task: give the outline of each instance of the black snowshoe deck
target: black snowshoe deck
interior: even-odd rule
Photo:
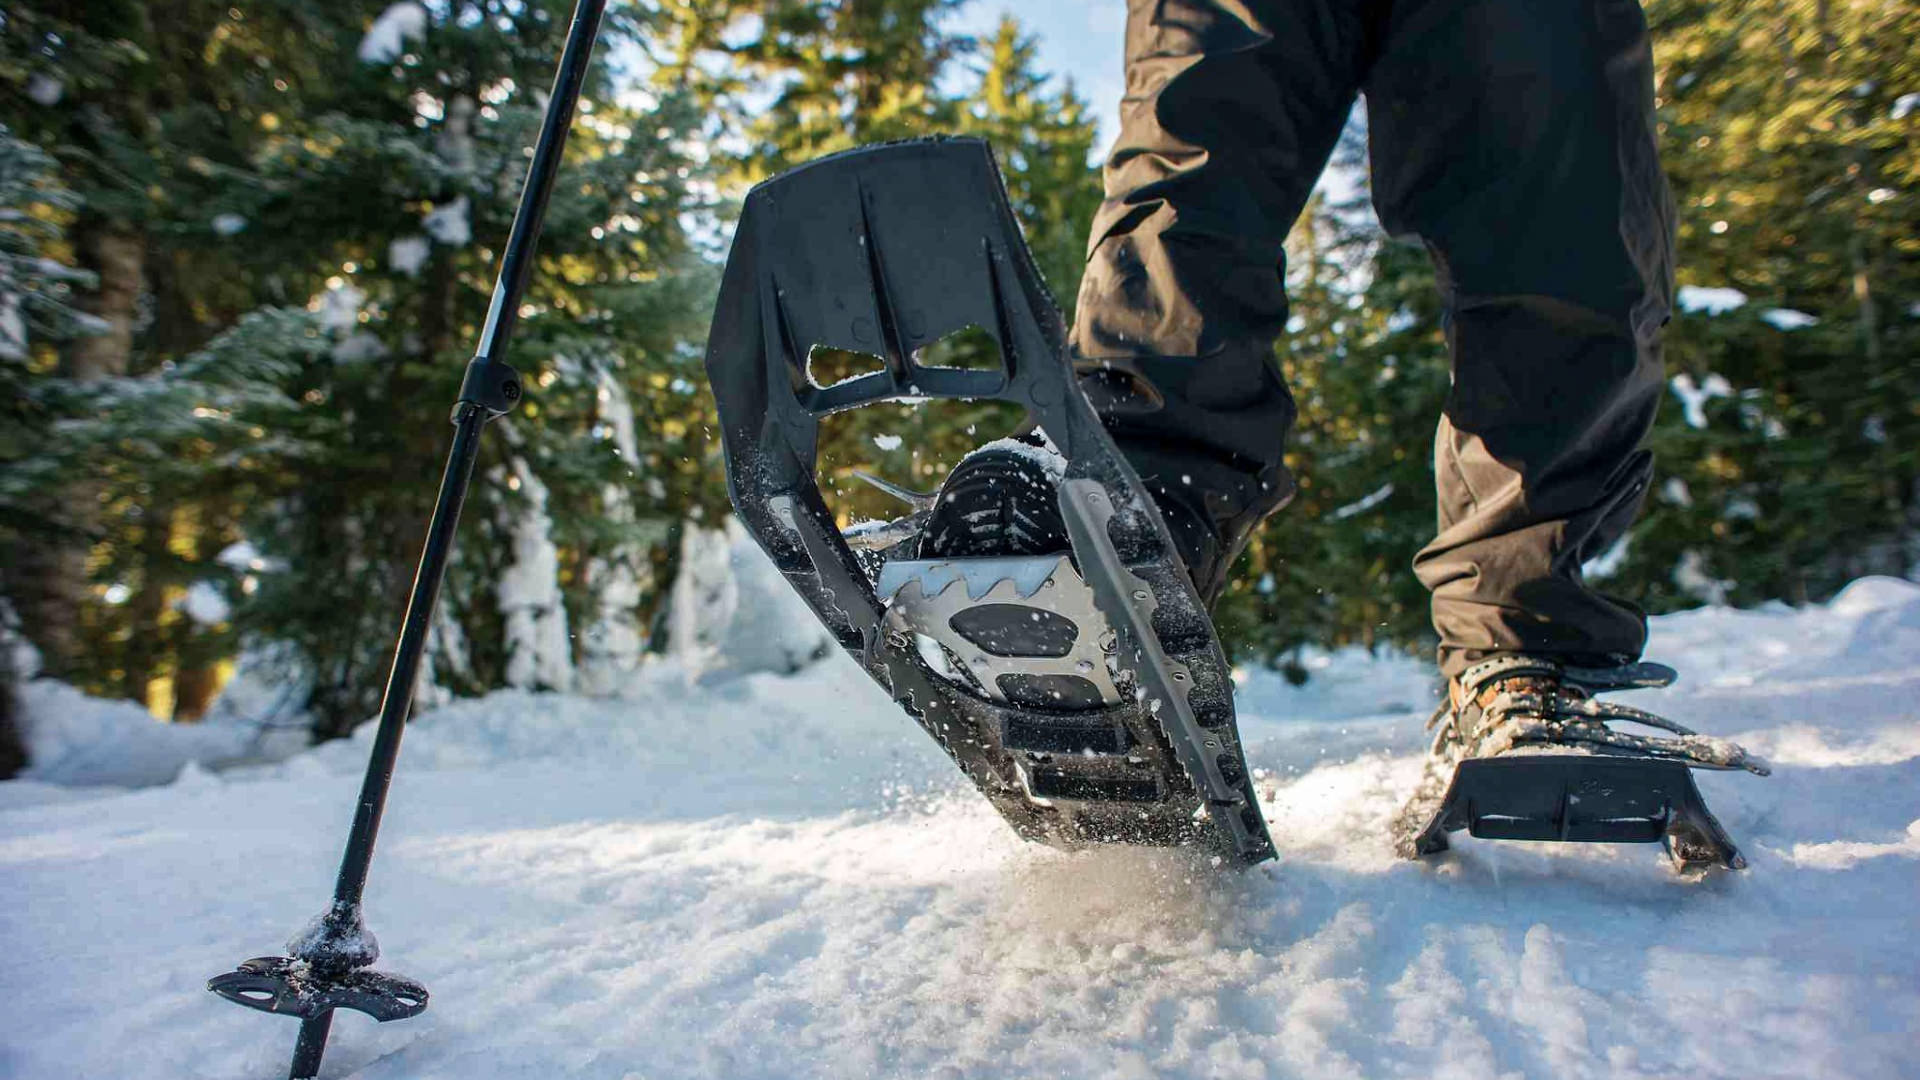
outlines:
[[[732,501],[745,526],[840,643],[945,750],[1021,836],[1066,848],[1110,842],[1210,846],[1232,859],[1254,863],[1274,855],[1240,748],[1227,665],[1211,624],[1149,496],[1078,389],[1066,350],[1064,325],[1021,238],[990,151],[981,140],[957,138],[889,144],[826,157],[760,184],[746,198],[716,309],[706,362],[720,412]],[[824,503],[815,478],[819,419],[831,413],[879,402],[929,398],[996,399],[1024,406],[1054,442],[1066,464],[1056,492],[1072,549],[1055,580],[1084,587],[1097,609],[1117,701],[1094,708],[1053,710],[999,701],[935,670],[914,631],[889,619],[890,594],[877,588],[887,563],[916,557],[910,535],[872,557],[855,556]],[[1002,358],[999,370],[965,370],[921,365],[920,351],[945,337],[974,327],[992,336]],[[809,374],[809,358],[820,347],[878,356],[885,369],[822,386]],[[1015,567],[974,566],[972,575],[1015,574]]]
[[[1663,843],[1677,870],[1690,873],[1716,867],[1742,869],[1746,862],[1704,802],[1687,763],[1604,753],[1517,753],[1461,761],[1439,806],[1411,842],[1414,855],[1430,855],[1448,849],[1447,833],[1463,829],[1476,838],[1506,840],[1621,843]]]

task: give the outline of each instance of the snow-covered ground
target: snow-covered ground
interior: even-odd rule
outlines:
[[[1418,663],[1333,655],[1302,690],[1257,673],[1242,687],[1242,717],[1281,859],[1251,872],[1218,874],[1166,852],[1116,850],[1071,856],[1020,844],[848,662],[835,658],[795,676],[692,682],[675,662],[648,667],[624,702],[507,692],[424,715],[410,731],[367,908],[391,969],[424,980],[435,998],[420,1018],[384,1026],[343,1014],[324,1076],[398,1078],[1221,1077],[1876,1077],[1920,1075],[1920,586],[1870,578],[1819,610],[1701,611],[1657,620],[1652,655],[1683,668],[1683,686],[1641,702],[1770,756],[1774,777],[1702,773],[1702,789],[1753,865],[1746,873],[1680,881],[1652,847],[1498,845],[1461,838],[1451,854],[1417,865],[1392,858],[1384,824],[1414,778],[1432,687]],[[270,952],[323,904],[366,747],[365,736],[264,767],[186,770],[172,784],[124,792],[14,781],[0,793],[0,1077],[268,1077],[283,1075],[294,1022],[232,1007],[204,992],[204,979],[246,956]]]

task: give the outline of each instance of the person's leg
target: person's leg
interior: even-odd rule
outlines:
[[[1370,47],[1359,0],[1129,0],[1122,127],[1105,166],[1105,199],[1094,221],[1071,341],[1087,392],[1132,463],[1163,503],[1181,503],[1189,512],[1168,517],[1205,594],[1217,590],[1227,564],[1253,525],[1292,494],[1292,483],[1281,464],[1284,440],[1294,417],[1294,405],[1273,367],[1272,344],[1286,323],[1283,243],[1335,143],[1356,95]],[[1203,539],[1225,550],[1194,556]],[[1195,521],[1215,535],[1197,538]]]
[[[1430,590],[1443,670],[1453,676],[1486,656],[1526,651],[1586,664],[1616,663],[1640,656],[1646,621],[1638,607],[1588,588],[1580,566],[1618,540],[1637,513],[1652,474],[1650,456],[1641,446],[1664,388],[1660,341],[1672,287],[1672,208],[1657,156],[1652,111],[1651,56],[1643,17],[1635,0],[1400,0],[1393,4],[1382,54],[1367,83],[1375,203],[1390,233],[1418,235],[1434,256],[1447,303],[1455,379],[1435,444],[1440,534],[1415,560],[1416,572]]]

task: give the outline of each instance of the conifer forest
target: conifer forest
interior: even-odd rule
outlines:
[[[6,634],[31,644],[38,670],[0,672],[9,681],[45,674],[179,723],[202,719],[237,675],[277,690],[270,712],[321,742],[373,715],[449,439],[447,412],[485,310],[570,9],[562,0],[15,0],[0,12],[0,578]],[[646,653],[674,647],[674,589],[686,590],[730,513],[702,350],[732,222],[749,186],[799,162],[860,144],[944,133],[982,135],[997,152],[1016,212],[1056,299],[1071,307],[1100,190],[1101,103],[1042,61],[1037,38],[1016,18],[965,21],[969,0],[653,0],[611,6],[550,211],[512,352],[528,398],[487,440],[432,637],[420,697],[435,704],[500,688],[609,693]],[[1585,573],[1658,613],[1709,605],[1819,604],[1862,575],[1914,576],[1920,558],[1920,6],[1893,0],[1651,0],[1661,149],[1679,210],[1678,303],[1666,336],[1669,389],[1652,442],[1658,470],[1644,516]],[[1255,536],[1216,615],[1233,660],[1307,678],[1302,650],[1349,645],[1424,653],[1433,645],[1424,592],[1408,565],[1435,527],[1431,443],[1449,388],[1442,306],[1426,251],[1382,234],[1368,203],[1364,101],[1287,248],[1292,320],[1274,358],[1301,410],[1289,460],[1301,493]],[[824,432],[821,484],[844,521],[889,516],[891,502],[854,472],[927,491],[963,453],[1021,421],[992,403],[854,410]]]

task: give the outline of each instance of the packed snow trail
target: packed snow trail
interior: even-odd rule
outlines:
[[[1433,687],[1419,663],[1336,653],[1301,690],[1258,672],[1241,688],[1242,722],[1281,859],[1251,872],[1219,874],[1176,853],[1126,849],[1067,855],[1019,843],[932,746],[851,664],[835,658],[798,676],[694,684],[671,662],[649,667],[626,702],[507,692],[427,714],[410,731],[367,902],[388,969],[423,980],[435,996],[422,1017],[384,1026],[344,1013],[322,1075],[380,1080],[441,1078],[1208,1077],[1879,1077],[1920,1075],[1920,639],[1920,585],[1869,578],[1823,609],[1705,610],[1656,620],[1651,656],[1680,666],[1682,686],[1656,695],[1621,695],[1771,757],[1776,775],[1700,774],[1707,799],[1751,861],[1751,870],[1688,882],[1670,875],[1656,846],[1498,845],[1458,836],[1454,852],[1417,865],[1393,858],[1384,826],[1414,778]],[[185,774],[170,786],[120,793],[13,782],[0,791],[0,1077],[271,1077],[283,1075],[296,1024],[218,1002],[203,981],[246,955],[272,953],[326,898],[366,747],[365,735],[271,767]]]

